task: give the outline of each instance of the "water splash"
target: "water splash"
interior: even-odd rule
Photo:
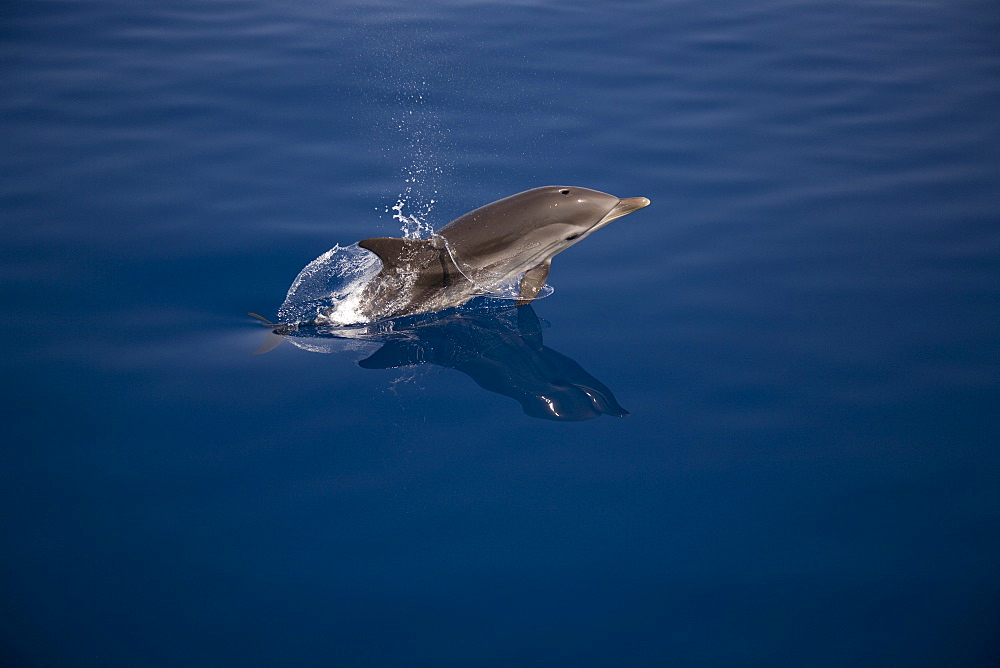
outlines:
[[[366,319],[361,315],[361,297],[364,286],[381,270],[381,261],[373,254],[355,244],[344,247],[337,245],[311,262],[301,270],[289,289],[285,299],[278,311],[279,320],[286,323],[323,323],[337,325],[348,325],[362,322]]]
[[[423,78],[418,82],[407,82],[402,85],[396,99],[398,107],[392,117],[392,127],[399,133],[400,141],[391,152],[402,153],[402,164],[403,189],[397,196],[395,205],[385,209],[400,226],[402,237],[411,239],[428,237],[434,232],[429,217],[437,202],[441,180],[444,172],[439,155],[447,134],[436,114],[427,107],[429,82]]]
[[[400,227],[403,238],[411,239],[428,238],[433,234],[433,227],[426,219],[435,203],[435,199],[430,199],[423,209],[413,213],[403,213],[408,201],[409,191],[400,194],[395,205],[385,211],[392,211],[392,218],[400,223]]]

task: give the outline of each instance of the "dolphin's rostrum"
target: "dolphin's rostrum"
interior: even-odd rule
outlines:
[[[615,219],[649,205],[649,200],[643,197],[621,199],[608,194],[580,187],[548,186],[533,189],[499,200],[461,216],[436,232],[429,239],[377,238],[363,239],[358,245],[378,256],[383,268],[364,286],[359,303],[361,316],[369,322],[436,311],[461,305],[478,295],[495,293],[520,277],[518,305],[528,303],[537,296],[544,285],[554,256]],[[324,324],[323,314],[315,322]]]

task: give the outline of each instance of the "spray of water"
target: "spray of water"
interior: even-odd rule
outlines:
[[[392,127],[398,134],[398,142],[393,143],[393,153],[398,155],[401,149],[404,166],[402,170],[403,186],[394,205],[385,209],[400,226],[401,236],[412,239],[429,237],[433,231],[429,218],[438,198],[440,183],[444,173],[439,155],[447,135],[438,118],[428,107],[428,81],[422,78],[419,83],[413,82],[402,85],[396,100],[397,108],[392,117]]]

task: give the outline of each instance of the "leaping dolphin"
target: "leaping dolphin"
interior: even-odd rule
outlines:
[[[381,271],[364,286],[360,301],[362,313],[370,321],[427,313],[461,305],[478,295],[494,293],[520,277],[517,305],[523,305],[534,299],[545,284],[553,257],[614,220],[650,204],[646,197],[621,198],[581,187],[547,186],[525,191],[486,205],[457,218],[426,239],[410,239],[385,237],[364,239],[358,245],[378,256],[382,263]]]

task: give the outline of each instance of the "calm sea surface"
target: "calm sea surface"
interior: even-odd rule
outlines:
[[[0,8],[0,260],[3,408],[0,468],[0,664],[13,667],[394,666],[985,666],[1000,662],[1000,147],[1000,12],[993,2],[780,0],[424,2],[13,0]],[[352,343],[301,331],[265,355],[252,355],[268,334],[246,311],[274,317],[299,269],[332,246],[401,233],[401,216],[437,226],[492,200],[548,183],[574,185],[653,201],[557,257],[549,280],[556,291],[527,310],[476,307],[402,326],[390,336]]]

